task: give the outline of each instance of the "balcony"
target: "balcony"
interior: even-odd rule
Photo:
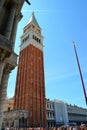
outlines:
[[[0,48],[4,49],[10,52],[12,51],[12,42],[2,35],[0,33]]]

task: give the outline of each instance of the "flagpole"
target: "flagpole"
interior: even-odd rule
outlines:
[[[84,94],[85,98],[86,106],[87,104],[87,99],[85,87],[82,74],[79,61],[76,49],[75,42],[73,40],[73,43],[75,54],[78,66],[79,71],[82,84]]]

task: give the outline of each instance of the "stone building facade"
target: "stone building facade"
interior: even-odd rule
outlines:
[[[24,2],[24,0],[18,0],[20,1],[14,0],[0,0],[0,127],[2,123],[3,112],[5,107],[4,108],[5,104],[5,101],[7,93],[7,86],[10,72],[14,69],[17,64],[17,55],[14,51],[15,40],[17,28],[18,23],[22,17],[22,16],[21,12],[20,12]]]
[[[69,123],[73,123],[80,124],[82,123],[87,124],[87,109],[85,108],[79,107],[75,105],[71,105],[67,104],[67,108],[68,116]]]
[[[54,127],[55,125],[55,115],[54,102],[48,99],[46,101],[46,115],[47,123],[47,127]]]
[[[52,127],[59,126],[64,124],[68,124],[68,119],[67,106],[65,102],[58,100],[50,101],[52,100],[47,99],[46,102],[46,115],[47,123],[47,127]]]
[[[75,124],[80,125],[81,123],[86,124],[87,124],[87,109],[80,107],[79,107],[75,105],[74,106],[70,104],[70,105],[64,102],[64,101],[57,100],[51,101],[53,100],[46,99],[46,120],[47,124],[46,126],[47,128],[56,127],[63,125],[73,125]],[[10,99],[7,100],[7,101],[6,108],[7,111],[4,112],[3,125],[3,127],[8,125],[10,128],[13,124],[14,127],[30,127],[28,122],[28,116],[29,118],[28,111],[24,110],[13,110],[13,104],[14,106],[13,98]],[[9,110],[9,105],[7,105],[8,104],[11,103],[11,107],[12,109]]]
[[[14,102],[14,97],[10,98],[7,98],[6,100],[5,107],[5,111],[9,111],[13,110]]]
[[[11,110],[9,111],[5,111],[3,115],[3,119],[2,128],[5,127],[12,127],[19,128],[28,127],[28,111],[24,110]]]
[[[66,102],[58,100],[50,101],[52,100],[47,99],[46,102],[46,115],[47,123],[47,127],[52,127],[57,126],[55,127],[62,125],[68,125],[66,124],[70,125],[73,124],[71,125],[75,124],[80,125],[82,123],[87,124],[87,109],[80,107],[79,107],[75,105],[67,104]]]

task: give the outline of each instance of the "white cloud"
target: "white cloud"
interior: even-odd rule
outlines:
[[[58,72],[50,72],[50,73],[47,71],[46,70],[45,76],[47,80],[52,80],[50,81],[55,80],[61,80],[66,79],[79,75],[78,73],[74,72],[61,74],[58,74]]]

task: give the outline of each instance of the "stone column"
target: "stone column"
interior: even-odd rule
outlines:
[[[15,40],[17,29],[17,27],[18,23],[16,19],[15,20],[13,26],[11,39],[13,43],[12,47],[14,51]]]
[[[0,120],[0,126],[2,126],[3,117],[3,113],[5,109],[5,103],[7,95],[7,87],[9,75],[9,72],[4,72],[4,75],[2,77],[2,81],[0,91],[0,117],[1,115]]]
[[[21,13],[19,13],[15,15],[13,26],[10,39],[13,43],[12,49],[13,48],[14,49],[15,42],[17,30],[18,23],[22,17]]]
[[[13,7],[11,8],[9,14],[10,12],[9,16],[9,20],[8,18],[6,29],[5,31],[5,35],[9,40],[11,35],[14,19],[16,10],[15,7]]]
[[[1,83],[3,72],[5,65],[5,61],[4,63],[5,59],[5,58],[7,54],[5,50],[3,51],[4,52],[0,51],[0,86],[1,88]]]
[[[0,62],[0,88],[1,86],[1,81],[2,79],[3,71],[5,64],[2,62]]]
[[[0,12],[4,4],[5,0],[0,0]]]

